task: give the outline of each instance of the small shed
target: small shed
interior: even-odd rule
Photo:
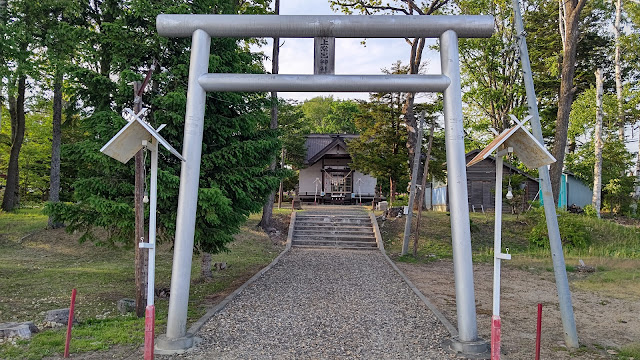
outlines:
[[[466,169],[469,210],[473,212],[490,211],[495,211],[495,184],[496,170],[495,157],[491,156],[487,157]],[[521,187],[525,194],[520,198],[517,206],[521,211],[528,209],[528,202],[534,200],[538,197],[539,185],[538,179],[505,162],[503,166],[503,182],[508,184],[509,176],[518,174],[524,177]],[[431,196],[433,209],[439,211],[448,211],[448,200],[447,185],[444,183],[434,183],[432,186],[432,194]],[[467,153],[465,159],[467,163],[473,159],[482,150],[478,149]],[[502,211],[511,213],[512,209],[511,206],[504,201]]]
[[[563,179],[566,184],[565,189],[566,201],[563,207],[569,206],[574,204],[580,207],[592,204],[593,190],[588,186],[581,180],[574,175],[568,172],[564,172]]]
[[[576,205],[582,208],[593,203],[592,202],[593,190],[580,179],[570,172],[565,171],[561,176],[560,193],[558,201],[558,208],[566,208],[572,205]]]

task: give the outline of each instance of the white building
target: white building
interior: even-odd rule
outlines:
[[[361,197],[363,203],[370,202],[375,198],[376,181],[375,177],[350,169],[351,157],[348,151],[347,143],[349,139],[357,138],[359,135],[341,134],[312,134],[307,137],[305,146],[307,151],[305,159],[306,168],[299,170],[299,194],[302,201],[309,202],[318,201],[319,203],[348,204],[358,203]]]

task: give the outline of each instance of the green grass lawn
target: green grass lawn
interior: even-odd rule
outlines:
[[[561,232],[563,239],[565,260],[571,287],[608,296],[636,301],[640,298],[640,223],[633,225],[620,225],[610,220],[603,220],[575,214],[562,213],[564,228]],[[410,255],[400,256],[406,217],[389,219],[381,223],[380,228],[385,244],[386,251],[397,261],[419,263],[452,258],[450,218],[446,212],[423,212],[417,256],[412,255],[414,236],[410,237]],[[513,259],[502,263],[504,267],[513,267],[533,273],[554,272],[549,247],[541,247],[531,243],[530,236],[535,226],[544,219],[537,216],[503,214],[502,237],[503,247],[509,247]],[[493,259],[494,214],[471,213],[471,242],[474,261],[491,263]],[[618,359],[640,359],[640,341],[623,346],[618,352]],[[587,274],[574,273],[580,259],[597,270],[593,273]],[[573,239],[579,242],[583,241],[587,244],[582,247],[571,246],[567,243],[567,232],[573,231],[572,235],[584,236],[584,239]],[[413,219],[412,234],[415,230],[416,215]]]
[[[66,234],[63,229],[45,230],[47,219],[38,208],[9,213],[0,213],[0,315],[0,322],[14,322],[32,321],[37,324],[44,321],[44,311],[68,307],[72,289],[77,288],[76,310],[75,315],[79,322],[73,329],[71,353],[106,349],[114,345],[138,346],[144,342],[144,320],[130,315],[125,316],[117,314],[116,301],[125,297],[133,298],[135,289],[133,263],[134,247],[110,247],[78,242],[79,234]],[[230,252],[213,255],[213,262],[227,262],[227,270],[214,272],[212,279],[200,278],[201,257],[195,254],[193,260],[188,323],[197,320],[212,306],[270,262],[281,252],[282,246],[276,245],[256,226],[260,218],[259,214],[251,216],[234,242],[229,245]],[[64,346],[64,329],[42,331],[29,341],[21,341],[14,345],[8,344],[0,345],[0,359],[40,359],[45,356],[62,354]],[[156,288],[170,287],[172,253],[171,244],[161,244],[157,250]],[[168,299],[156,299],[156,333],[163,333],[166,325]],[[274,217],[285,221],[290,211],[274,211]]]
[[[581,259],[588,265],[596,267],[597,271],[589,275],[574,278],[570,277],[571,285],[577,288],[594,291],[621,298],[640,298],[640,230],[639,226],[620,225],[608,220],[603,220],[582,215],[563,213],[566,222],[572,225],[567,229],[578,228],[588,241],[588,245],[582,248],[565,246],[564,253],[568,272],[573,272]],[[405,221],[404,217],[385,221],[380,227],[387,252],[400,261],[417,262],[427,262],[435,259],[452,257],[450,219],[448,213],[424,211],[422,219],[417,257],[409,256],[400,257]],[[535,225],[544,220],[535,216],[503,214],[502,237],[503,248],[508,246],[513,257],[511,261],[505,262],[503,266],[512,266],[533,272],[552,271],[552,262],[549,249],[532,244],[529,239]],[[493,214],[471,213],[471,239],[474,261],[487,262],[493,261],[493,250],[494,218]],[[412,252],[414,238],[412,234],[410,246]],[[413,229],[415,230],[416,216],[413,216]]]

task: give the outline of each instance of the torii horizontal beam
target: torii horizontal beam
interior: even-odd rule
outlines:
[[[443,75],[293,75],[271,74],[232,74],[210,73],[199,77],[198,82],[205,91],[258,92],[282,91],[287,92],[443,92],[451,83],[450,79]]]
[[[494,20],[493,16],[473,15],[460,15],[456,16],[438,15],[423,16],[419,15],[377,15],[373,16],[329,15],[245,15],[187,14],[162,14],[157,16],[156,25],[159,35],[169,37],[191,37],[195,30],[203,30],[212,37],[248,38],[253,37],[301,38],[324,37],[349,38],[396,38],[415,37],[438,38],[448,30],[453,30],[459,38],[488,38],[494,33]]]

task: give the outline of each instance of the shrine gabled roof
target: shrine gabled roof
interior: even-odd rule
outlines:
[[[358,137],[360,135],[348,134],[311,134],[307,136],[305,145],[307,152],[305,160],[305,163],[310,165],[313,164],[319,160],[332,149],[336,146],[340,146],[347,150],[347,145],[345,140],[350,140]]]

